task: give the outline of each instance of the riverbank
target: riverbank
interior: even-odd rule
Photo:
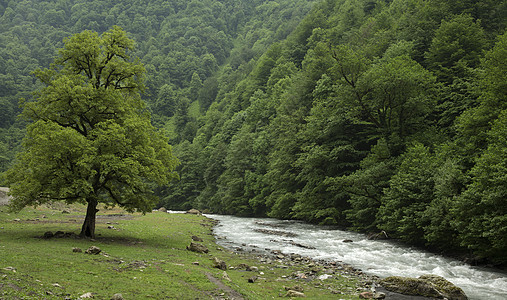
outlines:
[[[76,299],[90,297],[97,299],[189,299],[271,299],[302,296],[317,299],[359,299],[359,294],[370,289],[373,281],[354,270],[338,264],[328,265],[305,258],[277,253],[267,255],[249,254],[226,250],[216,244],[212,231],[215,222],[203,216],[154,212],[146,215],[128,214],[121,210],[102,208],[97,217],[97,238],[93,240],[77,238],[74,233],[79,232],[85,210],[84,206],[67,206],[57,204],[48,207],[26,208],[18,214],[9,213],[4,205],[0,209],[0,299]],[[201,253],[188,250],[191,243],[203,245],[208,251]],[[102,250],[97,254],[84,253],[93,246]]]
[[[491,269],[474,267],[460,262],[412,247],[408,247],[390,240],[370,240],[364,235],[327,226],[318,226],[296,221],[261,218],[252,218],[217,215],[207,215],[220,221],[214,230],[219,245],[230,249],[256,253],[275,250],[279,250],[285,254],[295,253],[318,260],[340,263],[345,262],[367,273],[381,277],[399,276],[417,278],[431,274],[441,276],[461,288],[470,299],[506,299],[507,274]]]

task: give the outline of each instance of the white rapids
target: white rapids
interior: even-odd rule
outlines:
[[[255,218],[244,218],[220,215],[205,215],[208,217],[220,221],[214,230],[219,245],[231,249],[239,247],[248,250],[257,249],[254,251],[279,250],[285,253],[294,253],[320,260],[339,261],[346,263],[369,274],[381,277],[394,276],[417,277],[424,274],[434,274],[442,276],[464,290],[469,299],[507,300],[507,274],[491,269],[473,267],[458,261],[388,241],[382,241],[368,240],[365,235],[333,228],[308,224],[302,222]],[[280,234],[268,234],[276,230]],[[353,242],[342,242],[349,239]]]

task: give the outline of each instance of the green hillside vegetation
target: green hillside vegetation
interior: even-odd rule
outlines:
[[[473,262],[489,262],[505,266],[507,262],[507,142],[506,138],[507,94],[507,1],[376,0],[270,1],[27,1],[0,1],[0,168],[7,169],[18,150],[26,123],[16,118],[18,98],[29,98],[38,85],[29,73],[36,68],[48,66],[66,36],[89,29],[102,33],[115,25],[121,26],[137,43],[137,54],[147,71],[147,91],[143,96],[152,113],[152,124],[165,129],[181,165],[177,168],[180,179],[168,187],[157,187],[161,205],[174,209],[199,208],[217,213],[296,219],[319,224],[333,224],[365,232],[385,231],[392,237],[437,251],[471,257]]]

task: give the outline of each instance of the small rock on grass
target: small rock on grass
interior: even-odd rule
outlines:
[[[187,250],[199,253],[208,253],[209,251],[209,249],[205,246],[204,245],[192,242],[191,243],[188,247],[187,245]]]
[[[90,254],[97,255],[102,251],[101,249],[95,246],[92,246],[88,248],[85,252],[86,254]]]
[[[87,292],[89,293],[86,293],[80,296],[79,298],[82,299],[94,298],[93,294],[91,292]]]
[[[214,267],[222,270],[227,270],[227,266],[225,262],[221,260],[216,257],[213,258],[213,263]]]
[[[123,294],[117,293],[116,295],[115,293],[111,299],[112,300],[124,300],[123,296],[121,295]]]
[[[77,247],[73,247],[72,251],[76,253],[82,253],[83,252],[82,249],[81,249]]]
[[[302,292],[300,293],[304,292],[304,288],[302,286],[297,285],[290,287],[286,287],[286,286],[284,287],[286,291],[292,290],[293,291]]]
[[[286,297],[305,297],[305,294],[304,293],[292,290],[289,290],[285,296]]]
[[[232,281],[230,277],[229,276],[225,270],[223,273],[223,274],[222,278],[228,281]]]

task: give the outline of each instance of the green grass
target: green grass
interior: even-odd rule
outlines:
[[[118,210],[102,209],[97,219],[96,240],[78,239],[73,237],[45,239],[41,238],[45,231],[79,232],[85,208],[77,206],[65,207],[71,214],[62,214],[62,206],[57,209],[43,208],[26,208],[18,214],[8,213],[6,207],[0,207],[0,299],[76,299],[81,295],[90,292],[94,294],[94,299],[110,299],[115,293],[121,293],[125,299],[226,299],[238,292],[246,299],[259,299],[278,298],[287,294],[284,287],[298,285],[303,287],[307,298],[330,299],[356,299],[357,279],[337,276],[325,281],[316,280],[310,281],[287,279],[295,272],[305,270],[306,266],[280,268],[277,263],[271,264],[262,263],[252,257],[225,251],[216,245],[211,230],[214,222],[201,216],[155,212],[146,215],[128,214]],[[211,252],[207,254],[200,254],[185,250],[191,241],[192,234],[201,237]],[[213,268],[212,257],[217,257],[225,261],[230,268],[226,271],[231,281],[222,278],[224,271]],[[93,245],[102,249],[102,254],[96,255],[72,252],[74,247],[84,250]],[[251,272],[239,267],[242,263],[259,267],[259,272]],[[334,295],[331,290],[345,291],[351,295]],[[260,278],[254,283],[249,283],[247,279],[255,275]],[[14,272],[7,267],[16,268]],[[116,229],[107,229],[112,225]]]

